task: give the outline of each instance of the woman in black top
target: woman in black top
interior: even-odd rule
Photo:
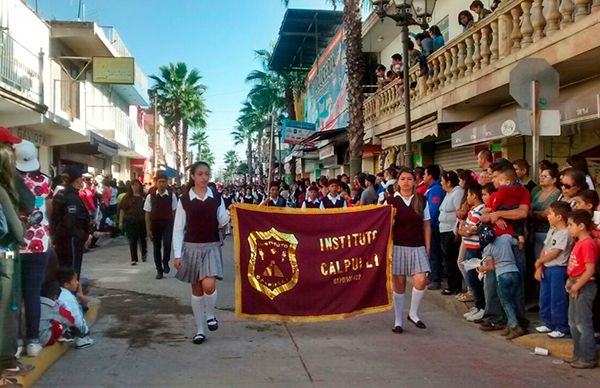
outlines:
[[[141,244],[142,261],[145,262],[147,257],[146,229],[145,220],[145,214],[143,209],[144,199],[142,185],[139,180],[133,180],[128,189],[127,193],[120,203],[119,220],[119,228],[124,231],[129,242],[131,257],[131,265],[136,265],[138,261],[138,251],[137,247],[139,241]]]

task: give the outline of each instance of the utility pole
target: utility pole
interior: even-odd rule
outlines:
[[[153,142],[154,164],[153,169],[155,175],[158,168],[158,118],[157,99],[157,95],[156,90],[153,94],[153,105],[154,109],[153,120],[154,133],[153,134]]]
[[[274,129],[276,113],[275,108],[272,113],[272,118],[270,130],[270,140],[269,144],[270,148],[269,159],[269,169],[268,180],[267,185],[270,185],[270,181],[271,183],[273,179],[274,153]]]

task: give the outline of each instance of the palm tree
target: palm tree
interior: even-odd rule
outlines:
[[[215,157],[213,152],[208,148],[203,148],[201,153],[197,156],[197,160],[199,161],[203,161],[210,165],[211,167],[214,165],[215,161]]]
[[[348,108],[350,120],[347,132],[351,154],[350,167],[350,171],[351,177],[361,171],[362,163],[362,150],[364,142],[364,114],[363,110],[364,98],[362,90],[362,80],[364,72],[364,62],[362,50],[362,29],[361,10],[364,6],[368,6],[372,2],[366,3],[361,0],[326,0],[332,5],[334,9],[339,5],[343,5],[343,14],[344,40],[346,44],[346,57],[348,80],[347,90],[348,96]],[[281,0],[286,7],[289,5],[289,0]]]
[[[234,141],[234,145],[246,144],[246,158],[247,168],[250,175],[252,170],[252,146],[256,136],[256,132],[254,127],[250,126],[246,126],[238,120],[238,124],[231,133]]]
[[[185,63],[179,62],[159,67],[159,75],[151,75],[150,77],[155,83],[151,90],[157,95],[159,113],[164,116],[167,124],[173,128],[175,134],[176,162],[176,168],[178,172],[176,179],[177,183],[181,183],[182,160],[187,165],[187,133],[190,126],[201,128],[206,125],[206,118],[208,111],[205,106],[203,94],[206,89],[205,85],[200,83],[201,77],[197,68],[189,71]]]
[[[189,145],[192,147],[197,147],[197,155],[201,154],[203,149],[209,147],[208,138],[208,137],[205,131],[201,130],[195,130],[192,134]]]
[[[224,160],[226,166],[225,169],[225,181],[232,182],[235,175],[238,169],[239,163],[239,159],[236,150],[230,150],[225,153]]]
[[[270,125],[271,116],[270,111],[271,107],[269,102],[266,100],[261,100],[262,95],[256,94],[243,104],[238,121],[239,125],[245,128],[250,132],[256,134],[257,153],[258,165],[258,173],[261,181],[263,177],[262,152],[262,148],[264,133],[264,129]],[[250,167],[253,165],[251,158],[248,163],[250,174],[253,174],[254,170]]]

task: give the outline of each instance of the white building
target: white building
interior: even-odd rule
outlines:
[[[82,165],[95,174],[111,175],[117,179],[126,180],[143,176],[150,153],[148,136],[143,126],[143,114],[141,108],[148,105],[147,92],[148,83],[146,76],[136,64],[134,85],[98,83],[92,82],[94,57],[122,58],[132,57],[114,27],[101,27],[93,22],[59,21],[44,22],[23,0],[1,0],[0,5],[0,21],[3,46],[0,55],[0,125],[10,128],[18,135],[35,143],[39,147],[42,172],[53,174],[59,173],[65,165],[74,163]]]

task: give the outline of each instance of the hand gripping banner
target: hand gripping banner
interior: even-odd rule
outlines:
[[[367,206],[342,209],[291,209],[239,204],[232,209],[236,265],[236,313],[237,317],[267,320],[294,321],[317,321],[339,319],[391,309],[391,262],[392,246],[391,231],[393,208],[389,206]]]

